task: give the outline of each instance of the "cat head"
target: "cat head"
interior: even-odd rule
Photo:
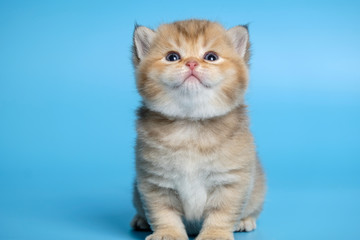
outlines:
[[[143,26],[136,26],[133,38],[133,62],[136,70],[137,88],[146,106],[150,109],[170,117],[180,118],[201,119],[210,118],[226,114],[240,104],[242,104],[248,80],[249,40],[247,26],[236,26],[226,31],[219,23],[202,20],[186,20],[162,25],[155,31]]]

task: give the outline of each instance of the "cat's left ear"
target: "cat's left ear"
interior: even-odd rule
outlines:
[[[153,39],[155,35],[155,31],[149,28],[142,26],[135,26],[134,34],[133,36],[133,40],[134,54],[136,54],[136,57],[141,61],[148,53]]]
[[[250,46],[249,39],[248,27],[246,26],[239,25],[227,30],[227,34],[231,40],[237,52],[241,57],[246,59],[248,54],[249,46]]]

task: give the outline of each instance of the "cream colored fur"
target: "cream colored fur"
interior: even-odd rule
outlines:
[[[250,132],[246,109],[243,103],[243,95],[246,89],[248,78],[247,63],[249,51],[248,33],[246,28],[238,26],[227,31],[219,24],[207,21],[189,20],[160,26],[156,31],[141,27],[134,30],[134,63],[136,70],[138,89],[145,103],[138,109],[136,155],[136,178],[134,186],[134,204],[138,212],[131,224],[135,229],[145,230],[150,227],[154,232],[145,239],[150,240],[163,240],[188,239],[187,234],[198,234],[197,240],[224,239],[233,239],[233,231],[253,231],[256,226],[256,220],[261,210],[265,193],[265,183],[263,171],[257,157],[253,138]],[[198,62],[199,82],[185,80],[188,69],[186,65],[189,60]],[[176,62],[167,62],[165,56],[171,51],[177,51],[182,58]],[[216,52],[219,57],[217,61],[211,62],[204,60],[203,55],[209,51]]]

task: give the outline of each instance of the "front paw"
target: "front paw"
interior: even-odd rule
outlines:
[[[209,230],[201,232],[197,238],[195,239],[198,240],[234,240],[233,232],[226,231],[213,229],[214,230]]]
[[[144,240],[188,240],[188,238],[186,234],[175,233],[177,232],[170,229],[168,230],[156,231],[152,234],[145,238],[147,239]]]
[[[249,217],[242,219],[235,227],[235,231],[246,232],[252,231],[256,229],[256,222],[255,218]]]

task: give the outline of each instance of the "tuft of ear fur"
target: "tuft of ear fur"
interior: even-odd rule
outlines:
[[[133,60],[135,65],[137,65],[148,53],[153,39],[155,35],[155,31],[149,28],[142,26],[135,25],[135,28],[133,36]]]
[[[227,34],[228,36],[231,40],[238,54],[239,54],[247,63],[250,57],[250,50],[249,52],[250,44],[249,39],[248,26],[246,25],[239,25],[227,30]]]

